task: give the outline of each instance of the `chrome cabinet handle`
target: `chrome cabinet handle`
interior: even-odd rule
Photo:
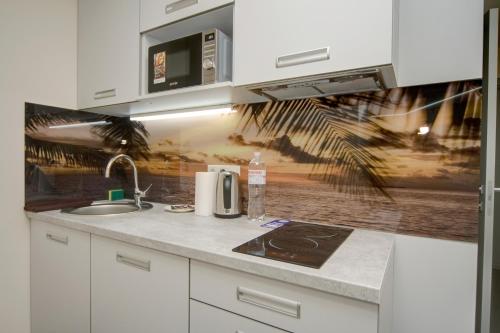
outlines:
[[[116,256],[116,261],[120,263],[124,264],[140,269],[144,270],[149,272],[151,268],[151,261],[146,261],[139,259],[133,258],[117,253]]]
[[[116,96],[116,89],[108,89],[110,90],[105,90],[99,91],[94,93],[94,99],[100,99],[114,97]]]
[[[314,62],[328,60],[330,59],[330,47],[324,47],[318,49],[310,50],[302,52],[280,56],[276,58],[276,68],[280,68]]]
[[[237,299],[242,302],[257,306],[266,309],[285,315],[300,319],[300,303],[295,301],[290,300],[258,291],[238,286],[237,289]]]
[[[47,239],[60,243],[65,245],[69,245],[68,244],[69,241],[68,236],[58,236],[53,234],[47,233],[46,236]]]
[[[179,10],[190,6],[195,5],[198,3],[198,0],[181,0],[177,1],[167,4],[165,8],[165,13],[168,14],[175,12]]]

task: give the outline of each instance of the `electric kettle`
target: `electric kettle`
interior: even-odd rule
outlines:
[[[214,215],[220,218],[236,218],[241,216],[241,208],[239,186],[239,174],[235,172],[223,170],[219,172],[216,187],[216,205]]]

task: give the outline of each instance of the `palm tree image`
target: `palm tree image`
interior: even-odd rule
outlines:
[[[101,198],[108,189],[122,188],[128,191],[131,183],[124,171],[114,170],[112,180],[102,178],[102,170],[111,155],[121,152],[129,154],[137,161],[142,185],[154,184],[146,200],[165,203],[194,203],[194,178],[196,171],[206,171],[209,164],[235,164],[241,166],[241,189],[244,211],[246,200],[247,167],[254,151],[260,151],[267,166],[266,211],[269,216],[448,239],[475,241],[477,236],[477,187],[479,183],[480,126],[482,93],[479,81],[464,81],[423,86],[399,88],[382,91],[284,101],[239,105],[232,107],[236,112],[230,114],[139,122],[132,122],[127,118],[119,118],[27,104],[26,129],[27,201],[39,198],[41,193],[57,197],[70,192],[77,196]],[[91,125],[75,128],[58,129],[57,126],[84,122]]]
[[[141,123],[132,122],[127,118],[122,118],[75,111],[58,108],[26,103],[25,110],[25,177],[27,194],[40,193],[42,197],[56,195],[58,191],[57,187],[48,180],[48,176],[44,173],[43,168],[48,168],[56,166],[65,166],[77,173],[82,171],[89,175],[102,175],[107,162],[114,154],[121,152],[129,154],[135,158],[148,158],[149,150],[147,142],[148,132]],[[64,131],[69,132],[70,137],[80,125],[85,126],[89,132],[94,135],[94,142],[92,146],[85,142],[51,139],[50,135],[40,138],[41,130]],[[119,174],[125,182],[126,174],[123,170],[119,170]],[[31,198],[26,197],[27,202]]]
[[[375,191],[388,198],[392,198],[386,190],[387,163],[384,158],[383,148],[407,148],[436,150],[436,139],[451,138],[463,148],[469,140],[479,140],[481,112],[481,96],[479,82],[459,82],[445,85],[436,85],[429,89],[425,86],[418,89],[412,88],[395,89],[382,92],[335,96],[297,100],[242,105],[237,108],[242,112],[241,127],[243,132],[252,125],[257,127],[259,135],[268,138],[301,136],[300,150],[286,152],[286,141],[277,148],[287,153],[308,155],[309,162],[313,162],[312,172],[321,171],[321,179],[341,191],[360,196],[363,191]],[[401,118],[409,127],[404,131],[388,129],[384,119]],[[421,106],[410,104],[411,109],[397,114],[398,106],[409,102],[416,103],[423,97],[435,100],[428,105]],[[441,153],[452,155],[460,154],[460,147],[451,150],[441,145]],[[456,98],[460,99],[453,111],[443,103]],[[417,129],[421,127],[428,127],[435,124],[427,135],[419,135]],[[271,145],[276,141],[269,141],[267,148]],[[382,109],[387,113],[381,114]]]
[[[321,179],[342,191],[355,195],[361,195],[363,191],[375,190],[384,196],[390,198],[389,193],[384,190],[385,183],[383,177],[385,165],[383,159],[366,149],[368,142],[358,130],[359,124],[363,123],[363,131],[367,131],[381,143],[397,147],[403,145],[399,135],[390,131],[386,131],[376,122],[358,112],[361,103],[368,102],[375,104],[381,103],[378,99],[360,95],[355,98],[334,97],[254,104],[241,106],[242,116],[242,130],[244,131],[252,124],[257,126],[260,134],[267,138],[280,136],[293,137],[299,135],[304,137],[301,143],[301,151],[287,152],[284,144],[280,144],[278,148],[286,153],[307,155],[305,162],[313,162],[313,171],[321,171]],[[340,170],[336,175],[333,171],[336,167]]]

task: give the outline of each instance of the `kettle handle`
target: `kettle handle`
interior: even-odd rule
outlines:
[[[224,208],[226,209],[230,209],[232,208],[231,197],[232,179],[231,175],[224,175],[223,184],[223,196]]]

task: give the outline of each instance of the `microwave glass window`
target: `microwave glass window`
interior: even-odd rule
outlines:
[[[190,49],[184,49],[176,52],[170,53],[167,54],[166,63],[167,70],[166,71],[166,75],[167,79],[174,79],[180,77],[184,77],[189,76],[190,72]]]
[[[166,70],[166,52],[162,51],[164,52],[159,52],[154,54],[153,63],[154,61],[154,84],[164,83],[165,82]]]

